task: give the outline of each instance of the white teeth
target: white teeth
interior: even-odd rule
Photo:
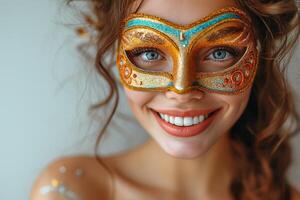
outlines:
[[[184,117],[183,122],[184,122],[184,126],[189,126],[193,125],[193,118],[191,117]]]
[[[206,119],[208,118],[208,114],[202,115],[191,117],[184,117],[170,116],[166,114],[159,113],[160,117],[165,121],[169,123],[173,124],[177,126],[190,126],[198,124],[202,122]]]
[[[169,119],[169,123],[174,124],[175,122],[175,120],[173,116],[170,116]]]
[[[159,114],[162,119],[164,119],[164,115],[160,113]]]
[[[199,117],[199,122],[200,122],[204,121],[205,117],[202,115],[200,116]]]
[[[193,119],[193,123],[194,125],[199,123],[200,121],[199,122],[199,117],[197,116],[196,115]]]
[[[166,122],[169,122],[169,116],[167,115],[165,115],[164,118]]]
[[[175,125],[179,126],[183,126],[183,118],[181,117],[175,117],[174,122]]]

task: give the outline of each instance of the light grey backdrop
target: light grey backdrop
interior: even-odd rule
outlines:
[[[76,47],[85,40],[77,37],[72,30],[72,25],[63,25],[65,21],[69,23],[77,22],[74,12],[67,8],[62,6],[61,1],[55,0],[0,0],[0,111],[0,132],[1,136],[0,149],[0,200],[24,200],[28,199],[31,186],[35,178],[43,167],[52,160],[58,156],[82,153],[92,154],[94,137],[99,124],[99,120],[92,121],[87,114],[88,104],[97,101],[100,82],[76,51]],[[135,122],[126,125],[130,131],[141,133],[134,136],[129,132],[123,135],[118,134],[117,128],[104,145],[103,153],[112,153],[137,144],[144,141],[147,137],[143,130]],[[290,175],[292,182],[300,188],[300,135],[293,140],[296,161],[291,168]],[[299,78],[300,48],[293,58],[289,74],[295,88],[300,84]],[[120,106],[122,112],[129,112],[127,106]],[[125,99],[121,99],[123,105]]]

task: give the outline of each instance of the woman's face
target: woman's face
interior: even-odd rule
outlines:
[[[175,157],[182,158],[194,158],[202,155],[210,149],[221,137],[225,135],[236,122],[243,112],[247,104],[250,93],[251,87],[240,93],[232,95],[207,92],[199,89],[194,89],[184,93],[180,93],[172,91],[159,92],[147,91],[140,91],[129,89],[125,87],[125,92],[130,106],[136,118],[157,143],[169,154]],[[233,0],[145,0],[137,13],[143,13],[160,17],[177,24],[185,25],[207,16],[212,12],[221,8],[231,6],[238,7]],[[229,52],[219,50],[206,55],[211,58],[212,62],[220,62],[212,60],[221,56],[224,62],[230,62],[230,59],[235,60],[234,55]],[[138,62],[144,59],[160,59],[162,55],[157,52],[150,51],[139,54],[135,61]],[[168,56],[164,55],[167,63]]]

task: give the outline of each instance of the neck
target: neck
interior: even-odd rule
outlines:
[[[164,185],[169,185],[169,187],[187,193],[191,190],[195,190],[196,186],[198,194],[209,194],[224,193],[224,190],[228,190],[231,177],[231,164],[232,164],[230,155],[227,134],[219,139],[217,143],[212,146],[210,150],[200,157],[193,159],[179,159],[166,154],[158,145],[155,141],[151,139],[145,144],[144,149],[148,155],[154,155],[147,158],[150,166],[159,161],[159,166],[158,164],[154,166],[155,173],[158,173],[164,182]]]

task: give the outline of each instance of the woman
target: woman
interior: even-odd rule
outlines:
[[[298,121],[290,90],[283,73],[292,49],[298,39],[300,26],[299,15],[295,1],[289,0],[276,1],[206,0],[151,0],[138,1],[120,0],[100,0],[91,2],[94,7],[94,12],[98,19],[97,23],[92,23],[99,33],[98,40],[97,69],[109,83],[112,92],[104,103],[100,103],[98,107],[105,105],[110,101],[118,102],[116,82],[110,72],[110,68],[105,66],[102,61],[104,53],[116,51],[117,65],[129,104],[136,118],[150,135],[151,139],[137,148],[114,156],[93,158],[84,156],[62,158],[50,164],[38,178],[33,188],[31,196],[31,200],[56,199],[120,199],[124,200],[143,199],[225,200],[229,199],[254,200],[296,200],[300,199],[300,193],[290,185],[286,177],[286,172],[291,162],[289,138],[298,129],[290,124]],[[115,105],[101,133],[105,130],[115,110]],[[117,40],[117,49],[113,48]]]

